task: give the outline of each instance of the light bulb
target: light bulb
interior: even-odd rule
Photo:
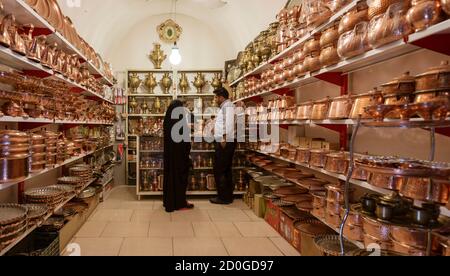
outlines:
[[[174,65],[179,65],[181,63],[182,59],[179,49],[176,44],[175,44],[173,48],[169,59],[171,64]]]

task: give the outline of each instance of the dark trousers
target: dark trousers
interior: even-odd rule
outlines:
[[[214,175],[218,194],[218,198],[223,201],[230,202],[233,200],[234,187],[232,167],[234,154],[236,147],[236,143],[226,143],[225,149],[224,147],[223,149],[220,143],[216,143],[215,152]]]

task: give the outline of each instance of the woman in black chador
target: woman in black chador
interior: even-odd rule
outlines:
[[[163,189],[164,207],[167,212],[171,212],[183,209],[192,209],[194,206],[186,201],[186,194],[188,183],[189,170],[191,166],[190,153],[191,147],[190,138],[190,134],[187,127],[188,123],[187,113],[183,107],[183,103],[178,100],[174,100],[168,108],[164,121],[164,185]],[[172,137],[172,130],[175,126],[178,130],[179,137]],[[176,119],[172,119],[172,112],[180,114]],[[183,110],[182,114],[178,111],[181,109]],[[188,139],[183,138],[187,135]]]

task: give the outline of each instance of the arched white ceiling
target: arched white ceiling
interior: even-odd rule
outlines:
[[[121,41],[134,26],[149,19],[149,17],[166,14],[169,19],[173,10],[173,0],[81,0],[81,7],[69,7],[67,3],[75,0],[58,0],[63,12],[72,19],[80,35],[84,38],[107,60],[111,56],[116,55],[111,51],[118,51],[114,45]],[[177,0],[177,13],[192,17],[208,25],[226,45],[232,49],[230,59],[234,58],[236,53],[241,50],[255,37],[274,20],[278,11],[286,4],[286,0],[223,0],[228,3],[221,7],[214,7],[220,0]],[[149,28],[156,28],[156,26],[149,26]]]

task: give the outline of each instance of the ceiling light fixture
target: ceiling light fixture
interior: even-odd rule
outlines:
[[[169,58],[170,63],[175,66],[180,64],[182,62],[182,58],[176,41],[175,40],[172,50],[171,54]],[[176,17],[177,9],[176,11],[177,0],[174,0],[175,11],[174,14],[174,20],[176,23]]]

